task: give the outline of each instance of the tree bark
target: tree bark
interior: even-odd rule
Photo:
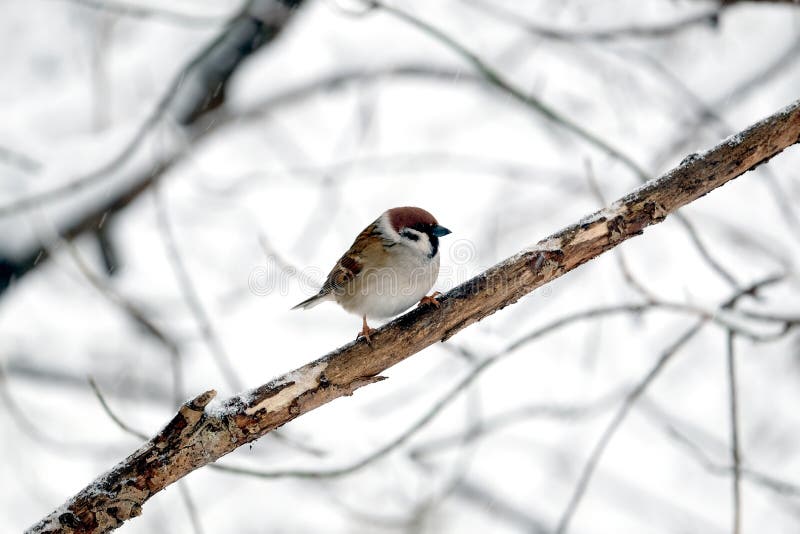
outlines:
[[[338,397],[352,394],[358,388],[382,379],[378,374],[437,341],[444,341],[462,329],[519,300],[523,296],[658,223],[679,208],[765,162],[789,146],[800,142],[800,100],[703,153],[689,155],[677,168],[649,182],[608,206],[509,258],[454,289],[440,299],[441,307],[418,307],[374,332],[371,346],[362,341],[353,342],[260,387],[223,401],[218,409],[205,409],[216,393],[209,390],[184,405],[163,430],[111,470],[98,478],[75,496],[28,530],[29,533],[98,533],[111,531],[142,512],[142,505],[157,492],[191,472],[260,437],[303,414]]]

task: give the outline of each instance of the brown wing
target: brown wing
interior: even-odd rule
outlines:
[[[380,236],[376,223],[370,225],[359,234],[350,248],[338,261],[328,275],[319,294],[327,294],[343,290],[364,268],[364,257],[372,255],[375,251],[370,249],[381,246],[381,239],[374,239]]]

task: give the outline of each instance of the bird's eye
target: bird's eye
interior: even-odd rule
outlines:
[[[413,232],[406,230],[405,230],[401,232],[402,236],[407,238],[413,241],[417,241],[419,238],[419,236]]]

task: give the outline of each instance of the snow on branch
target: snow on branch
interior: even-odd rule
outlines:
[[[383,326],[372,337],[372,346],[362,341],[353,342],[253,390],[222,401],[217,409],[206,408],[216,393],[209,390],[183,405],[175,416],[156,436],[27,531],[31,533],[98,533],[111,531],[142,512],[142,505],[155,494],[192,471],[213,462],[241,446],[259,438],[299,416],[337,398],[352,394],[356,389],[382,379],[379,374],[408,357],[519,300],[523,296],[658,223],[683,206],[765,162],[788,147],[800,141],[800,100],[701,154],[692,154],[673,170],[645,184],[604,209],[590,215],[487,270],[441,297],[441,307],[419,307]]]

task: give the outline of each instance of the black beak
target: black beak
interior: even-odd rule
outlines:
[[[431,235],[435,236],[436,237],[441,237],[450,234],[451,232],[450,230],[442,226],[438,225],[434,225],[432,229],[431,230]]]

